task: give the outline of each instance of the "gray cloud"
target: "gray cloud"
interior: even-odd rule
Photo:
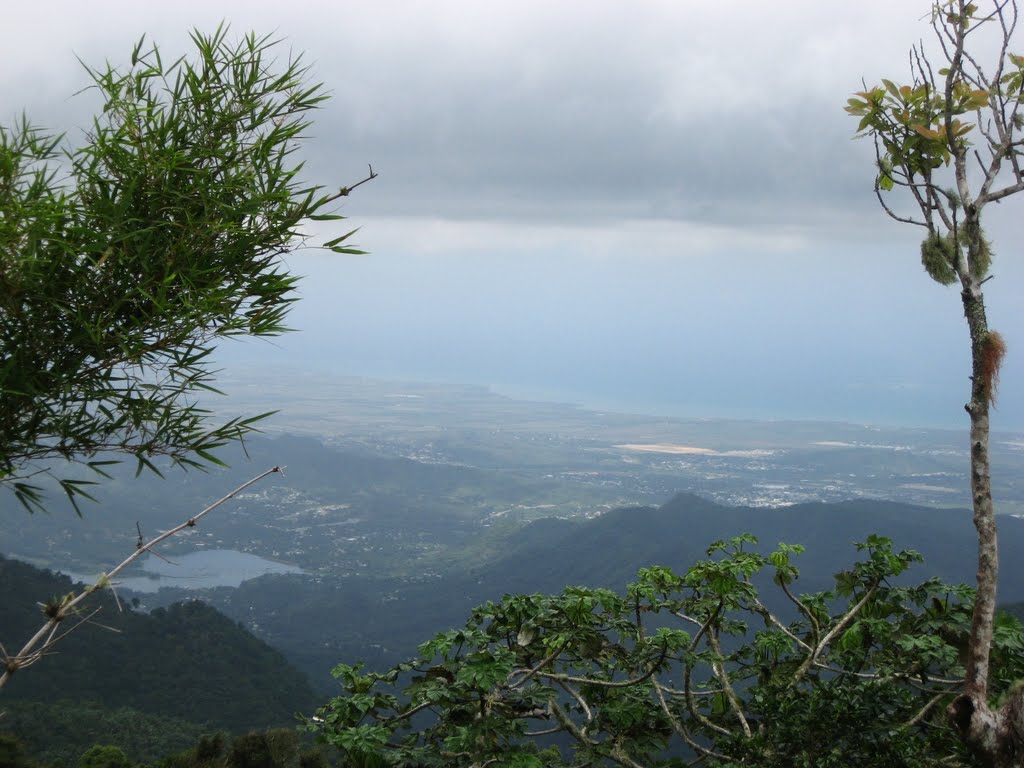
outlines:
[[[83,111],[54,97],[75,90],[71,50],[87,61],[123,60],[133,40],[144,31],[171,50],[181,48],[188,27],[210,28],[221,18],[236,29],[278,30],[296,50],[303,50],[335,97],[321,114],[306,156],[318,180],[335,184],[371,161],[385,174],[379,184],[388,194],[368,195],[365,213],[475,218],[606,221],[610,217],[671,218],[737,226],[834,226],[837,219],[869,208],[870,153],[848,141],[854,124],[840,111],[847,94],[878,57],[902,73],[905,44],[921,33],[918,3],[855,2],[766,4],[750,0],[717,6],[658,2],[517,3],[383,2],[370,5],[311,3],[289,4],[217,2],[164,5],[110,2],[88,8],[66,1],[44,18],[29,6],[19,6],[9,27],[23,43],[5,51],[11,79],[6,104],[21,97],[51,119],[65,109]],[[892,21],[885,26],[873,22],[882,13]]]

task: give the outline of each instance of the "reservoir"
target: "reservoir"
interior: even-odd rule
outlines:
[[[198,589],[217,587],[238,587],[243,581],[267,574],[302,573],[302,568],[277,562],[251,554],[229,549],[212,549],[196,551],[163,559],[151,554],[142,559],[142,575],[135,569],[130,576],[122,574],[114,580],[115,586],[141,593],[153,593],[163,587]],[[95,575],[69,574],[74,579],[91,585],[95,580]]]

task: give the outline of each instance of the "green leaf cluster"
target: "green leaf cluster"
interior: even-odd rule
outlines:
[[[917,83],[913,85],[898,85],[884,78],[881,85],[856,93],[848,101],[845,110],[853,116],[861,118],[857,129],[860,134],[878,136],[885,151],[879,162],[878,186],[888,192],[896,184],[891,170],[895,167],[904,170],[908,178],[928,178],[933,170],[950,163],[953,149],[959,144],[966,146],[966,137],[975,126],[953,116],[947,128],[945,121],[947,105],[944,95],[937,93],[929,83]],[[968,84],[961,82],[956,85],[950,109],[952,115],[962,115],[985,107],[988,103],[988,92],[971,89]]]
[[[878,159],[879,171],[876,183],[880,190],[891,191],[900,177],[901,183],[913,185],[916,178],[930,183],[933,170],[950,163],[954,155],[961,156],[969,144],[967,137],[977,125],[959,119],[966,114],[976,114],[980,121],[983,111],[1000,107],[1019,98],[1021,87],[1021,58],[1009,53],[1005,60],[1013,67],[988,91],[977,80],[965,74],[961,57],[957,57],[956,72],[950,67],[939,69],[938,76],[946,78],[945,89],[938,87],[922,52],[916,49],[912,57],[918,74],[912,84],[898,84],[883,78],[881,84],[856,93],[848,99],[845,111],[859,119],[857,134],[874,136],[882,149]],[[966,35],[978,10],[974,3],[959,5],[949,2],[934,4],[935,23],[945,22],[950,41],[958,34]],[[894,176],[894,168],[901,172]]]

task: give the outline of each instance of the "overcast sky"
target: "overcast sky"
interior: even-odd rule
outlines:
[[[845,0],[605,2],[233,2],[9,2],[4,9],[0,118],[7,123],[24,109],[35,122],[62,130],[84,123],[95,102],[73,94],[87,83],[78,62],[124,61],[143,32],[171,54],[185,52],[188,29],[212,30],[222,18],[236,31],[274,32],[304,54],[334,97],[319,114],[305,151],[309,178],[327,185],[352,183],[372,164],[381,176],[347,200],[343,210],[370,256],[351,258],[306,251],[289,257],[290,268],[308,276],[291,322],[303,331],[271,344],[234,346],[223,360],[330,368],[343,373],[487,383],[499,391],[690,415],[825,418],[884,424],[964,426],[969,354],[958,293],[930,282],[919,265],[918,234],[887,219],[872,198],[871,147],[850,137],[856,124],[841,109],[862,79],[905,78],[908,45],[928,35],[926,0]],[[1024,194],[988,212],[997,257],[989,290],[990,319],[1010,345],[994,427],[1024,430],[1024,328],[1018,300],[1023,284]]]

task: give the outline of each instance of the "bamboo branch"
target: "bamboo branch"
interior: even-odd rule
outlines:
[[[111,586],[112,579],[137,559],[163,541],[185,529],[194,527],[202,517],[270,474],[282,472],[282,467],[275,466],[259,474],[208,506],[194,516],[145,543],[139,543],[134,552],[109,572],[100,575],[94,584],[86,587],[76,595],[70,594],[53,609],[52,614],[16,655],[3,654],[4,670],[0,677],[0,688],[4,687],[16,671],[40,660],[45,654],[49,653],[57,642],[94,615],[96,611],[62,634],[57,635],[57,628],[63,620],[75,613],[76,607],[96,591]]]
[[[359,181],[352,185],[340,188],[337,192],[327,198],[324,202],[329,203],[334,201],[342,197],[346,197],[353,191],[360,186],[378,177],[378,174],[373,170],[372,165],[368,165],[369,170],[368,175]]]

